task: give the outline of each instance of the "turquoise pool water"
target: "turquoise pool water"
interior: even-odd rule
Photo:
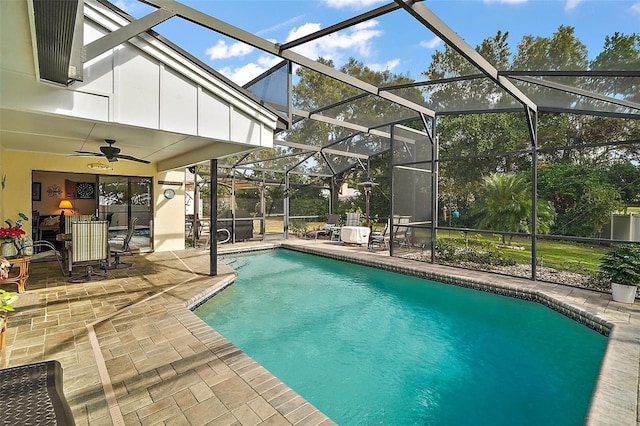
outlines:
[[[235,256],[225,256],[224,260],[240,271],[236,283],[198,308],[196,314],[340,425],[582,425],[606,345],[605,337],[539,304],[439,283],[287,250],[276,250]]]

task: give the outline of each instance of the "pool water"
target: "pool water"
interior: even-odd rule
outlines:
[[[539,304],[444,284],[292,251],[282,249],[274,251],[227,256],[222,259],[240,272],[233,285],[198,308],[196,314],[324,413],[341,425],[583,425],[606,344],[606,337]]]

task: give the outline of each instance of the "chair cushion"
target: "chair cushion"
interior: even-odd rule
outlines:
[[[41,224],[45,226],[52,226],[59,225],[59,217],[57,216],[53,216],[51,217],[47,217],[42,220]]]

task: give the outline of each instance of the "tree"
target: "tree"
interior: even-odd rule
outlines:
[[[625,35],[617,32],[612,36],[606,36],[603,51],[597,55],[591,65],[591,70],[636,70],[640,69],[640,35],[635,33],[630,35]],[[594,78],[591,82],[591,88],[599,93],[605,94],[609,96],[617,96],[630,101],[636,102],[640,102],[640,89],[637,77],[625,79],[619,78],[614,79],[606,78]]]
[[[429,107],[438,111],[462,111],[470,109],[498,107],[513,104],[513,98],[507,94],[492,81],[488,79],[481,78],[479,79],[466,79],[435,85],[430,85],[425,89]],[[454,49],[445,44],[444,52],[437,51],[433,54],[430,66],[423,74],[430,80],[438,80],[447,78],[478,75],[480,71],[463,57]],[[508,41],[508,32],[503,33],[499,30],[495,36],[486,39],[475,49],[498,69],[508,69],[510,60],[510,49]]]
[[[538,173],[538,188],[539,198],[551,202],[558,214],[552,230],[552,234],[589,237],[596,237],[600,236],[603,225],[609,222],[611,212],[621,208],[622,204],[618,189],[609,183],[605,172],[601,169],[595,168],[589,165],[566,163],[541,164]]]
[[[309,111],[321,110],[321,114],[344,121],[370,127],[383,123],[391,123],[406,118],[411,114],[417,116],[415,112],[374,95],[365,94],[359,89],[337,81],[304,67],[296,69],[298,81],[293,88],[293,107]],[[288,141],[319,147],[331,146],[334,150],[374,156],[389,149],[389,142],[384,138],[341,126],[313,120],[303,119],[294,124],[293,128],[280,136]],[[387,71],[377,72],[352,58],[338,70],[362,81],[381,87],[396,86],[414,82],[409,77]],[[325,168],[325,158],[327,158],[331,172],[339,174],[349,170],[356,163],[353,157],[325,153],[325,157],[317,156],[317,169]],[[402,96],[423,104],[422,94],[418,88],[403,88]],[[331,60],[321,58],[317,61],[329,67],[335,67]],[[350,98],[354,98],[347,102],[339,102]]]
[[[353,130],[342,126],[304,119],[295,123],[292,129],[280,135],[280,139],[316,147],[330,147],[332,151],[324,151],[322,156],[315,155],[315,165],[311,172],[318,171],[333,173],[338,182],[346,182],[352,187],[367,179],[366,173],[359,166],[356,157],[337,155],[335,151],[369,155],[370,177],[376,178],[377,185],[372,192],[370,208],[372,217],[386,217],[389,213],[389,160],[386,154],[390,147],[388,139],[383,137]],[[368,127],[382,122],[392,123],[417,114],[377,96],[365,94],[360,90],[303,67],[299,67],[296,72],[298,80],[293,89],[293,107],[310,111],[321,110],[320,114]],[[375,86],[397,86],[413,82],[410,77],[385,71],[376,72],[352,58],[338,70]],[[424,103],[420,89],[410,87],[401,89],[403,97],[407,97],[417,103]],[[364,193],[352,202],[365,211]],[[334,68],[332,60],[320,58],[317,61]],[[354,99],[343,103],[338,102],[348,98]],[[338,205],[336,211],[348,207]]]
[[[561,25],[551,38],[542,37],[524,36],[518,44],[518,51],[513,60],[513,69],[524,70],[574,70],[587,69],[588,65],[588,54],[586,46],[578,39],[574,35],[575,30],[573,27]]]
[[[471,209],[471,215],[476,221],[476,226],[481,229],[511,232],[531,232],[532,214],[531,184],[523,174],[509,173],[495,173],[484,178],[480,187],[477,198]],[[542,202],[537,205],[537,218],[538,232],[545,233],[549,230],[554,218],[554,211],[550,204]],[[504,233],[502,237],[503,245],[505,241]]]
[[[440,137],[440,199],[454,200],[460,210],[474,202],[483,176],[495,173],[525,172],[531,168],[530,155],[525,154],[531,143],[523,113],[444,116],[438,118],[437,133]],[[637,160],[640,146],[632,142],[640,137],[638,120],[547,112],[538,114],[539,160],[543,167],[559,161],[600,170],[616,162]],[[574,27],[560,26],[551,37],[522,37],[512,58],[509,54],[508,34],[499,32],[475,48],[500,70],[588,70],[590,66],[596,69],[638,69],[639,47],[637,35],[627,36],[617,34],[606,39],[603,52],[590,64],[585,45],[575,37]],[[542,189],[548,192],[546,200],[554,203],[558,210],[558,217],[552,229],[554,233],[589,236],[598,234],[605,218],[619,202],[615,193],[604,175],[594,178],[597,184],[582,197],[575,187],[577,176],[568,174],[568,194],[555,193],[550,185]],[[483,106],[515,106],[512,98],[491,85],[481,86],[476,78],[428,86],[428,96],[433,108],[449,112],[478,107],[478,94],[485,99]],[[637,78],[616,79],[608,86],[596,87],[600,79],[569,76],[548,78],[555,82],[630,100],[640,92],[637,88]],[[447,47],[434,55],[432,63],[424,74],[432,80],[471,75],[479,73],[453,49]],[[552,107],[570,107],[581,106],[593,108],[596,101],[591,98],[527,84],[522,90],[535,102]]]
[[[619,190],[620,197],[624,204],[624,212],[626,215],[629,205],[635,203],[640,203],[640,167],[634,165],[630,162],[614,163],[607,172],[608,182]]]

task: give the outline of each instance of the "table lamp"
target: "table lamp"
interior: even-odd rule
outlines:
[[[71,210],[73,209],[73,205],[72,204],[69,200],[64,199],[62,200],[61,200],[58,206],[59,209],[63,209],[62,210],[64,216],[65,210],[65,209],[69,209]]]

